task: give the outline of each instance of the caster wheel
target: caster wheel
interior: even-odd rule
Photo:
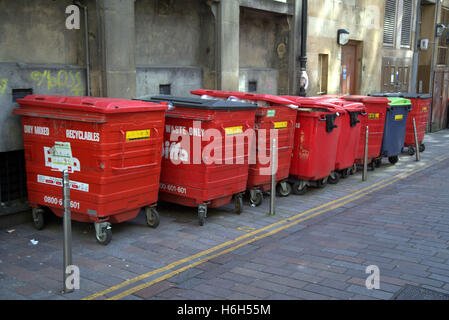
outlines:
[[[306,181],[296,181],[292,186],[292,192],[296,195],[302,195],[306,193],[307,191],[307,183],[304,182]]]
[[[425,150],[425,145],[424,144],[420,144],[419,149],[420,152],[424,152]]]
[[[356,173],[357,173],[357,164],[354,164],[352,168],[350,170],[350,174],[353,175]]]
[[[286,197],[290,195],[292,191],[292,189],[291,185],[287,182],[279,182],[276,188],[277,190],[277,194],[281,197]]]
[[[319,188],[324,188],[326,185],[328,181],[330,176],[329,177],[320,179],[316,181],[318,189]]]
[[[259,206],[262,204],[263,200],[263,195],[261,191],[259,190],[252,190],[254,191],[250,191],[250,202],[251,206]]]
[[[34,225],[34,226],[37,230],[41,230],[44,228],[45,224],[44,210],[41,208],[33,208],[32,210],[32,214]]]
[[[376,168],[380,168],[382,163],[382,159],[376,159],[375,161],[374,159],[374,164]]]
[[[415,151],[414,147],[410,146],[408,148],[408,154],[411,156],[415,155]]]
[[[397,163],[399,159],[398,156],[392,156],[388,158],[389,162],[394,165],[395,164]]]
[[[350,174],[351,176],[352,170],[354,168],[350,167],[352,168],[348,168],[341,171],[340,174],[341,178],[346,179]]]
[[[372,170],[370,171],[375,171],[376,166],[374,160],[368,164],[368,169]]]
[[[146,221],[147,225],[152,228],[157,228],[160,222],[160,217],[155,207],[145,207]]]
[[[236,195],[235,198],[235,213],[239,215],[240,215],[243,209],[243,200],[241,195]]]
[[[331,184],[337,184],[339,182],[340,178],[340,174],[337,172],[335,171],[334,170],[328,178],[328,183]],[[319,186],[320,187],[323,187],[321,186],[320,185],[319,183]]]
[[[207,206],[203,205],[200,205],[198,208],[198,213],[199,225],[202,226],[204,225],[206,220],[207,214]]]
[[[98,243],[104,245],[105,245],[109,244],[112,238],[112,232],[111,227],[109,223],[103,223],[96,225],[95,224],[96,230],[96,238]]]

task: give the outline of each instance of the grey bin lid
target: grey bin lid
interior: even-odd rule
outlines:
[[[369,96],[378,97],[400,97],[410,99],[431,99],[431,95],[427,93],[415,93],[397,92],[382,92],[378,93],[373,93],[369,94]]]
[[[171,103],[175,107],[182,107],[199,109],[214,110],[230,110],[234,111],[253,110],[259,107],[255,104],[232,101],[229,101],[213,99],[205,99],[193,97],[181,97],[165,95],[160,95],[158,96],[151,96],[141,97],[135,100],[139,100],[156,103],[165,102]]]

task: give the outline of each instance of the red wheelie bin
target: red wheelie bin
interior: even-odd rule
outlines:
[[[24,146],[25,152],[28,196],[36,228],[40,229],[44,228],[44,209],[48,208],[59,217],[63,216],[62,181],[62,171],[68,170],[70,180],[70,199],[71,219],[78,221],[95,223],[96,237],[98,242],[105,245],[109,243],[112,236],[111,223],[118,223],[135,218],[142,208],[145,210],[148,225],[155,228],[159,223],[159,216],[155,208],[157,200],[161,163],[162,139],[165,117],[166,105],[121,99],[35,95],[30,95],[18,100],[20,108],[14,109],[14,113],[22,116]]]
[[[339,109],[336,105],[316,100],[298,97],[288,97],[291,101],[299,106],[297,116],[295,133],[293,154],[291,163],[289,181],[292,185],[292,189],[293,193],[300,195],[304,194],[307,190],[309,185],[321,188],[325,186],[330,175],[334,172],[339,138],[341,130],[341,119]]]
[[[356,172],[356,163],[357,153],[359,149],[361,128],[361,123],[366,115],[366,111],[365,106],[361,103],[348,101],[338,98],[333,98],[325,96],[318,96],[313,98],[325,102],[333,104],[340,107],[341,125],[341,130],[339,138],[335,167],[335,172],[329,176],[328,182],[333,184],[337,183],[340,177],[344,178]]]
[[[360,102],[364,104],[367,115],[361,119],[361,131],[358,149],[356,159],[356,164],[363,165],[365,153],[366,129],[367,125],[369,127],[368,144],[368,166],[373,170],[381,165],[381,150],[385,124],[387,109],[389,107],[390,99],[383,97],[361,96],[344,96],[343,99],[354,102]]]
[[[139,100],[154,102],[163,101],[168,103],[172,106],[166,114],[164,145],[160,184],[159,199],[165,201],[191,207],[198,207],[199,225],[204,225],[207,214],[207,207],[211,208],[223,206],[231,202],[233,197],[235,202],[235,213],[240,214],[242,210],[242,195],[246,190],[249,162],[249,153],[254,142],[254,122],[257,105],[238,102],[167,96],[140,97]]]
[[[201,89],[190,92],[204,97],[211,97],[229,99],[236,99],[251,103],[257,103],[258,107],[255,120],[256,138],[256,148],[257,156],[255,163],[250,163],[247,187],[250,194],[250,203],[255,206],[261,205],[263,198],[263,192],[268,191],[271,186],[270,162],[264,161],[259,156],[260,147],[259,143],[261,140],[260,133],[266,130],[267,135],[263,137],[266,142],[264,148],[266,150],[271,150],[271,139],[269,135],[271,129],[276,130],[277,136],[277,168],[276,175],[277,189],[277,194],[283,197],[288,196],[291,192],[291,187],[287,180],[289,176],[294,135],[294,129],[297,113],[297,106],[292,104],[290,100],[278,96],[231,91],[207,90]]]

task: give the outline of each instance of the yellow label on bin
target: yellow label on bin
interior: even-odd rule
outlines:
[[[376,120],[379,119],[379,113],[369,113],[368,115],[368,119],[372,120]]]
[[[234,127],[229,127],[225,128],[225,134],[228,135],[240,134],[243,133],[243,127],[241,126],[236,126]]]
[[[277,129],[287,128],[288,124],[287,121],[283,121],[281,122],[274,122],[274,128]]]
[[[395,120],[403,120],[403,115],[401,114],[399,115],[395,115]]]
[[[427,107],[423,107],[422,110],[423,111],[427,111],[429,109]]]
[[[127,131],[126,134],[126,140],[129,141],[139,140],[148,139],[150,138],[150,131],[149,129],[147,130],[143,130]]]

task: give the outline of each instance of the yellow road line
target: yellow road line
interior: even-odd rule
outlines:
[[[403,172],[402,172],[391,177],[381,180],[376,183],[361,189],[355,192],[334,200],[328,202],[316,207],[307,210],[301,213],[279,221],[243,235],[232,240],[223,243],[185,258],[176,261],[163,267],[157,269],[128,280],[104,290],[91,295],[82,300],[92,300],[99,297],[117,290],[157,274],[166,271],[170,270],[184,263],[211,253],[258,234],[269,229],[276,227],[287,222],[303,217],[303,216],[331,205],[362,193],[381,184],[392,180],[408,172],[412,172],[417,169],[416,167]],[[420,163],[419,166],[425,166],[426,164],[446,156],[449,154],[444,154],[428,161],[424,163]]]
[[[322,214],[333,210],[363,197],[369,194],[384,188],[400,180],[404,179],[444,160],[449,159],[449,157],[446,157],[434,163],[428,164],[417,170],[412,171],[405,175],[378,187],[368,191],[355,197],[333,206],[317,212],[309,216],[302,218],[261,235],[241,243],[237,245],[214,254],[203,259],[185,266],[153,280],[129,289],[107,299],[110,300],[117,300],[130,295],[157,283],[170,278],[185,271],[203,263],[227,253],[234,251],[237,249],[254,242],[275,234],[283,230],[305,221]]]

